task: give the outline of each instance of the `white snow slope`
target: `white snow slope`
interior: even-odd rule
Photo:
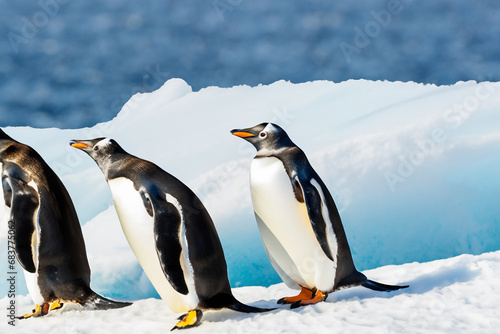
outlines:
[[[410,288],[393,293],[377,292],[360,287],[343,290],[330,295],[326,302],[291,310],[288,306],[276,305],[276,300],[284,296],[296,294],[282,283],[268,287],[243,287],[234,289],[235,296],[243,302],[264,307],[278,307],[276,311],[260,314],[243,314],[228,310],[206,312],[202,323],[199,327],[186,330],[186,333],[274,333],[454,333],[498,333],[500,308],[498,301],[500,294],[500,251],[475,256],[467,255],[422,264],[416,263],[382,267],[364,272],[370,278],[389,283],[401,282],[411,284]],[[160,299],[137,300],[132,306],[118,310],[90,311],[76,309],[56,311],[51,315],[41,318],[17,321],[15,327],[9,326],[6,320],[0,322],[0,333],[77,333],[81,334],[118,333],[167,333],[177,321],[178,314],[173,313]],[[19,297],[17,307],[23,312],[28,312],[33,305],[29,297]],[[7,297],[0,300],[0,309],[6,309]]]
[[[189,185],[200,197],[212,215],[222,241],[232,286],[267,286],[281,282],[270,265],[263,249],[252,212],[248,182],[249,165],[255,152],[252,146],[228,133],[232,128],[248,127],[266,121],[276,122],[286,130],[294,142],[305,151],[313,165],[329,188],[339,208],[357,267],[362,270],[393,264],[430,261],[465,254],[480,254],[500,250],[500,83],[461,82],[449,87],[396,82],[350,81],[339,83],[320,81],[297,84],[281,81],[268,86],[222,88],[210,87],[194,93],[184,80],[172,79],[152,93],[133,95],[114,120],[90,128],[70,130],[21,128],[4,128],[12,137],[35,148],[63,180],[75,203],[82,225],[92,272],[92,287],[102,295],[133,300],[157,296],[126,243],[113,208],[109,190],[99,169],[89,157],[68,145],[69,139],[85,139],[105,136],[114,138],[129,152],[154,162]],[[397,330],[411,323],[432,326],[426,319],[434,316],[436,327],[440,316],[447,315],[450,320],[439,324],[441,330],[469,325],[469,312],[484,313],[490,297],[499,297],[485,259],[498,259],[498,253],[446,260],[484,269],[459,269],[447,271],[447,262],[437,262],[427,265],[408,264],[374,271],[386,283],[410,282],[412,289],[383,297],[364,290],[350,290],[330,296],[328,303],[297,311],[278,311],[279,317],[269,315],[245,316],[222,313],[222,319],[230,320],[232,330],[238,318],[251,329],[268,317],[272,328],[300,328],[304,315],[321,314],[324,308],[336,308],[312,319],[310,325],[334,329],[350,326],[374,325],[369,315],[373,312],[373,320]],[[151,326],[171,326],[171,321],[163,321],[161,317],[174,318],[158,300],[146,300],[131,307],[125,317],[149,317]],[[286,294],[283,285],[268,288],[243,288],[235,291],[247,302],[274,299]],[[0,205],[0,268],[7,268],[7,216]],[[27,295],[22,273],[17,265],[17,295]],[[0,282],[0,298],[7,295],[8,282]],[[152,313],[140,311],[152,305],[161,305]],[[20,305],[29,309],[30,302],[19,296]],[[460,293],[446,290],[457,285],[463,287]],[[114,322],[102,317],[103,326],[112,326]],[[95,311],[88,316],[99,320],[100,315]],[[109,311],[110,317],[121,318],[120,314]],[[76,323],[68,312],[68,324]],[[213,321],[207,321],[203,328],[209,329]],[[485,290],[473,289],[484,284]]]

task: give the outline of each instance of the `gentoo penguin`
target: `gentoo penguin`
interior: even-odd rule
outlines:
[[[77,215],[71,199],[66,189],[58,177],[37,152],[28,146],[17,142],[0,129],[0,159],[2,186],[4,202],[10,212],[8,225],[14,232],[15,255],[24,272],[28,289],[36,306],[32,313],[25,315],[20,319],[45,315],[50,311],[61,307],[66,302],[72,302],[91,308],[99,309],[118,308],[129,305],[131,303],[115,302],[98,295],[90,288],[90,271],[83,236]]]
[[[91,140],[72,140],[71,146],[82,150],[95,160],[102,171],[110,188],[117,213],[124,233],[133,251],[146,274],[161,297],[174,312],[185,313],[173,329],[182,329],[198,325],[202,317],[202,310],[226,308],[242,312],[262,312],[270,310],[245,305],[236,300],[231,291],[222,247],[212,220],[204,206],[195,194],[183,183],[153,163],[128,154],[114,139],[99,138]]]
[[[382,284],[369,280],[355,268],[340,216],[332,197],[322,180],[311,166],[303,151],[293,143],[282,128],[272,123],[263,123],[252,128],[232,130],[232,134],[248,141],[257,149],[257,154],[251,163],[250,178],[251,195],[255,215],[262,240],[271,263],[284,282],[291,288],[301,288],[300,295],[279,299],[278,304],[290,304],[292,308],[324,301],[329,293],[344,288],[360,285],[377,291],[390,291],[408,287]]]

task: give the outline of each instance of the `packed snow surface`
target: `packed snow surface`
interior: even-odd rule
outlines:
[[[359,287],[344,290],[331,294],[325,302],[292,310],[288,306],[276,305],[277,298],[297,294],[282,283],[268,287],[245,287],[233,289],[235,296],[243,302],[264,307],[279,307],[275,311],[259,314],[243,314],[228,310],[206,312],[202,323],[199,327],[186,330],[186,333],[301,333],[445,333],[498,333],[500,307],[498,300],[500,293],[500,251],[475,256],[467,255],[425,263],[412,263],[396,266],[387,266],[364,272],[369,278],[389,283],[409,283],[411,288],[390,293],[374,291]],[[134,302],[132,306],[118,310],[96,311],[81,310],[75,307],[56,311],[51,315],[41,318],[17,321],[14,329],[6,324],[5,319],[0,324],[0,332],[5,333],[49,333],[56,329],[61,333],[166,333],[174,326],[179,315],[174,313],[159,299],[151,298]],[[33,307],[29,297],[18,297],[17,306],[21,312],[27,312]],[[0,300],[0,306],[3,310],[7,304],[7,297]]]
[[[68,140],[113,137],[130,153],[154,162],[190,186],[205,204],[217,227],[225,252],[231,284],[242,301],[266,307],[274,304],[276,299],[293,293],[284,287],[270,265],[262,245],[253,214],[248,183],[249,169],[255,150],[250,144],[231,135],[229,130],[271,121],[283,127],[298,146],[302,148],[332,194],[339,209],[357,268],[364,270],[390,265],[402,265],[368,271],[369,277],[387,283],[410,283],[412,288],[392,294],[381,294],[358,288],[339,292],[330,296],[327,303],[292,311],[282,308],[269,314],[243,315],[228,311],[208,313],[202,327],[192,331],[253,331],[257,327],[268,331],[357,329],[368,332],[371,326],[394,332],[416,331],[420,328],[465,331],[474,327],[485,333],[494,323],[493,313],[498,314],[498,251],[500,247],[500,111],[500,83],[460,82],[449,87],[412,83],[354,80],[338,83],[319,81],[298,84],[282,81],[266,86],[209,87],[196,92],[182,79],[171,79],[155,92],[133,95],[113,120],[93,127],[73,130],[8,127],[3,129],[12,137],[35,148],[63,180],[72,197],[80,217],[92,273],[92,288],[105,296],[139,301],[126,310],[99,312],[67,312],[60,316],[25,321],[16,328],[52,328],[52,322],[64,321],[66,328],[99,330],[170,329],[175,316],[161,301],[154,299],[157,295],[131,251],[121,230],[104,177],[93,161],[82,152],[70,147]],[[0,266],[7,269],[7,214],[0,205]],[[21,270],[17,264],[18,312],[27,312],[31,307]],[[0,282],[0,298],[7,295],[8,281]],[[413,264],[447,258],[451,259],[423,264]],[[481,256],[454,256],[467,253]]]

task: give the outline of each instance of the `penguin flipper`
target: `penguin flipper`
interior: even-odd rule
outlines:
[[[15,233],[14,238],[16,256],[21,266],[27,271],[31,273],[37,272],[33,259],[32,240],[35,231],[36,221],[35,213],[39,206],[39,199],[37,191],[26,182],[29,177],[16,165],[13,164],[7,167],[7,172],[2,181],[3,187],[8,189],[4,183],[7,183],[10,188],[11,198],[11,213],[10,220],[14,225],[14,229]]]
[[[179,239],[179,233],[183,223],[182,213],[178,210],[174,204],[168,202],[155,191],[145,194],[151,203],[154,221],[154,230],[156,251],[161,264],[162,269],[168,281],[176,291],[184,295],[188,294],[188,288],[184,278],[184,275],[180,260],[182,249],[181,241]]]
[[[388,285],[380,283],[375,281],[369,280],[367,279],[362,285],[363,287],[368,288],[372,290],[379,291],[386,291],[388,292],[397,290],[407,288],[410,286],[408,285],[401,285],[403,286],[397,285]]]
[[[317,240],[326,256],[332,261],[334,261],[327,237],[327,224],[323,215],[323,210],[328,207],[326,203],[323,203],[322,198],[318,190],[310,181],[304,178],[301,180],[297,174],[291,179],[295,194],[300,194],[297,199],[300,201],[301,197],[305,203],[310,221]]]
[[[7,180],[7,177],[2,177],[2,187],[4,198],[5,205],[10,208],[12,204],[12,189],[9,184]]]

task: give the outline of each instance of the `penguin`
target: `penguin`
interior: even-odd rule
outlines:
[[[91,309],[105,309],[126,307],[132,303],[112,301],[97,294],[90,288],[90,278],[91,272],[87,258],[85,245],[79,221],[72,200],[60,179],[35,150],[13,139],[0,128],[0,159],[2,188],[4,204],[10,213],[8,222],[10,229],[14,231],[14,247],[15,255],[25,275],[27,287],[35,305],[35,309],[30,313],[18,318],[22,319],[46,315],[51,311],[62,307],[64,303],[75,303]]]
[[[324,183],[312,167],[303,151],[293,143],[285,131],[274,123],[263,123],[250,128],[231,130],[232,134],[249,142],[258,150],[251,164],[250,175],[250,187],[254,213],[265,249],[272,265],[284,282],[291,288],[302,290],[297,296],[285,297],[278,300],[278,304],[290,304],[292,308],[313,304],[326,300],[328,294],[341,289],[360,285],[378,291],[392,291],[409,287],[382,284],[368,279],[365,275],[356,270],[340,216],[333,199]]]
[[[91,140],[72,140],[69,145],[85,152],[96,161],[108,183],[121,226],[128,242],[146,274],[161,297],[171,310],[177,313],[184,313],[172,330],[193,327],[200,324],[204,310],[226,308],[247,313],[273,310],[253,307],[241,303],[233,296],[227,274],[227,267],[223,251],[216,229],[208,212],[202,203],[190,188],[155,164],[127,153],[115,140],[107,138],[98,138]]]

